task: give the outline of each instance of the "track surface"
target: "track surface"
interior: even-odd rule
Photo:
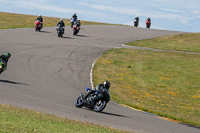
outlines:
[[[139,28],[116,26],[83,26],[78,36],[72,36],[72,30],[70,27],[66,27],[64,38],[58,38],[55,27],[46,27],[40,32],[35,32],[34,28],[14,29],[0,30],[0,55],[8,51],[12,53],[12,57],[8,63],[8,69],[0,75],[0,104],[10,104],[15,106],[53,114],[59,116],[86,122],[90,122],[125,130],[141,132],[164,133],[174,132],[179,133],[191,133],[200,132],[199,128],[196,128],[172,122],[158,118],[151,114],[130,109],[117,104],[113,102],[110,102],[102,113],[97,113],[84,108],[76,108],[74,104],[80,92],[85,92],[85,86],[91,87],[90,80],[90,74],[92,63],[108,49],[119,46],[121,44],[136,40],[179,33],[171,31],[152,30]]]

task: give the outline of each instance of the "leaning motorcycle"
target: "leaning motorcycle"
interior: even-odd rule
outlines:
[[[42,27],[42,22],[41,22],[38,20],[36,20],[35,23],[35,31],[41,31]]]
[[[64,31],[64,27],[63,27],[59,25],[56,27],[56,28],[58,35],[58,37],[63,37]]]
[[[0,74],[5,70],[7,69],[7,62],[2,60],[0,62]]]
[[[86,99],[84,98],[87,93],[84,94],[80,93],[80,95],[77,99],[75,105],[76,107],[80,108],[84,106],[88,108],[92,109],[97,112],[101,112],[106,106],[106,105],[108,102],[109,100],[110,102],[110,97],[109,93],[105,92],[100,92],[96,90],[95,93],[88,95]],[[92,89],[86,87],[87,92],[88,92]],[[95,98],[98,97],[100,98]]]

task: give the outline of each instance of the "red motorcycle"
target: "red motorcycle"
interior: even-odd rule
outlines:
[[[75,23],[74,22],[73,29],[73,35],[77,35],[79,31],[80,30],[78,25]]]
[[[36,20],[35,23],[35,31],[40,31],[42,28],[42,22],[41,22],[38,20]]]
[[[151,24],[151,22],[147,20],[146,21],[146,28],[150,28]]]

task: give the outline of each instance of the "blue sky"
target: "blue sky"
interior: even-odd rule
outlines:
[[[133,25],[133,19],[138,15],[140,19],[139,27],[145,27],[145,20],[150,16],[152,21],[152,27],[150,28],[156,29],[173,30],[177,31],[196,32],[200,32],[200,0],[140,0],[142,1],[134,0],[78,0],[74,1],[70,0],[58,0],[60,1],[54,0],[0,0],[0,12],[7,12],[24,14],[37,15],[41,14],[42,16],[46,16],[64,18],[70,18],[76,12],[80,20],[85,20],[99,22],[105,22],[109,23],[120,24]]]

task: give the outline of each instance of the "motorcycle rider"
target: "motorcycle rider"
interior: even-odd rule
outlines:
[[[77,20],[77,16],[75,12],[71,19],[71,28],[73,28],[74,22],[78,21]]]
[[[40,14],[36,20],[37,22],[37,20],[41,22],[41,29],[43,26],[43,19],[41,15]]]
[[[146,21],[146,26],[149,22],[149,29],[151,25],[151,20],[149,16]],[[148,27],[147,26],[147,28],[148,28]]]
[[[5,52],[5,54],[0,56],[0,60],[1,62],[4,61],[6,62],[6,66],[9,59],[10,59],[11,55],[8,51],[6,54]],[[2,70],[1,72],[3,72]]]
[[[139,23],[139,17],[137,15],[134,20],[134,27],[138,27]]]
[[[74,15],[72,17],[74,20],[75,22],[77,20],[77,16],[75,12]]]
[[[77,25],[79,28],[80,29],[81,24],[80,19],[77,19]]]
[[[107,81],[103,81],[105,82],[102,84],[97,85],[94,89],[95,90],[91,90],[82,98],[86,99],[87,99],[87,98],[90,94],[94,94],[96,91],[104,93],[107,93],[109,96],[109,89],[111,84]],[[102,96],[97,95],[94,99],[90,101],[92,105],[93,108],[94,106],[94,101],[104,96],[100,95]]]
[[[65,30],[65,28],[64,30],[65,24],[62,18],[61,18],[59,22],[57,24],[57,28],[59,24],[61,28],[62,26],[63,28],[63,35]]]

